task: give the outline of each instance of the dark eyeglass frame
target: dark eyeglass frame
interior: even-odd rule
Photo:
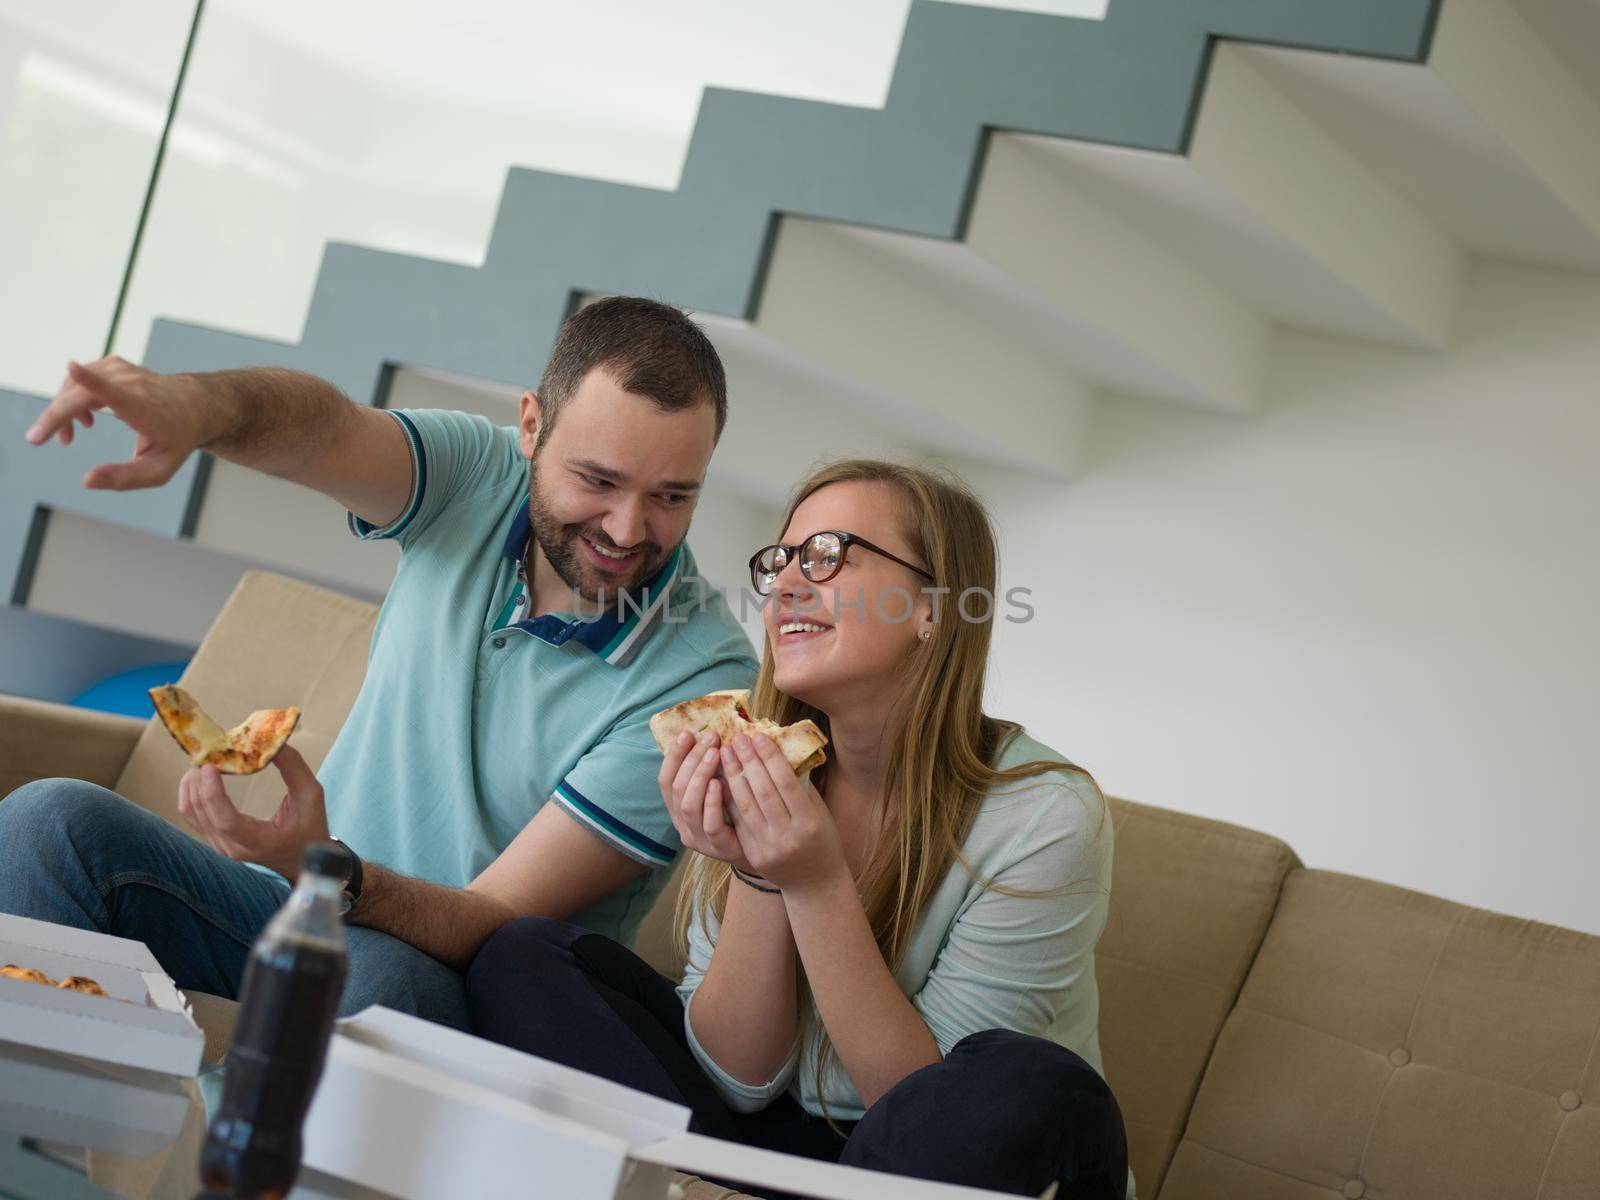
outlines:
[[[759,561],[770,551],[781,551],[782,560],[771,573],[774,583],[777,576],[798,557],[802,574],[809,582],[817,584],[826,583],[835,577],[844,566],[850,546],[860,546],[907,568],[931,582],[936,579],[933,574],[865,539],[846,531],[836,530],[823,530],[810,535],[800,543],[789,545],[777,543],[762,547],[748,560],[752,585],[758,595],[769,595],[772,584],[762,587],[762,578],[769,573],[759,568]],[[838,539],[840,548],[837,563],[832,570],[820,578],[813,576],[806,564],[804,549],[809,543],[820,537],[832,537]]]

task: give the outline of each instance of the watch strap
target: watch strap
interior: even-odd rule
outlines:
[[[342,889],[351,907],[360,899],[363,883],[363,865],[361,859],[352,848],[340,838],[330,835],[330,840],[339,845],[346,853],[349,866]]]

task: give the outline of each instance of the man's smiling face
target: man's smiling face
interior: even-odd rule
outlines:
[[[539,547],[562,581],[585,601],[612,605],[618,592],[639,590],[661,567],[685,537],[715,443],[715,408],[710,402],[667,412],[651,399],[623,390],[603,366],[591,370],[568,398],[542,446],[538,444],[537,402],[525,395],[521,428],[523,456],[530,458],[531,519]]]

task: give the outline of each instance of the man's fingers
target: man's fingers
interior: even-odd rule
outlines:
[[[128,391],[106,376],[104,365],[108,360],[103,360],[93,368],[75,362],[69,363],[67,377],[53,399],[26,433],[26,440],[35,445],[41,445],[53,436],[59,437],[63,444],[69,444],[72,437],[72,421],[83,420],[97,408],[109,408],[119,416],[127,419],[129,410],[137,406],[137,402]]]
[[[72,381],[70,377],[65,379],[55,395],[40,413],[25,434],[26,440],[35,445],[42,445],[65,428],[69,434],[72,421],[78,416],[100,406],[92,394]]]
[[[273,763],[288,788],[295,793],[304,793],[319,786],[315,775],[302,756],[292,745],[284,744],[274,758]]]
[[[73,434],[73,420],[84,420],[98,405],[93,398],[80,389],[70,385],[41,412],[25,435],[27,441],[34,445],[42,445],[54,436],[69,445]]]
[[[73,361],[68,363],[68,378],[95,399],[121,417],[128,409],[137,405],[134,395],[110,377],[107,366],[112,360],[103,359],[90,366]]]
[[[114,356],[88,365],[72,362],[68,364],[67,375],[53,398],[25,434],[26,441],[39,446],[55,437],[65,446],[72,442],[74,421],[91,428],[96,410],[108,409],[131,427],[139,428],[152,411],[144,388],[137,384],[146,373]]]
[[[214,833],[229,837],[235,835],[249,820],[236,808],[224,789],[219,772],[210,765],[201,768],[191,794],[195,809]]]
[[[189,824],[212,848],[220,853],[226,853],[223,842],[209,820],[207,814],[198,801],[199,785],[199,769],[191,768],[180,783],[180,806],[186,809],[184,815]]]
[[[188,824],[198,832],[203,832],[197,823],[194,815],[191,794],[191,778],[193,774],[192,770],[181,776],[178,788],[178,809],[180,814]]]
[[[183,456],[162,452],[153,452],[125,462],[101,465],[90,470],[84,477],[84,486],[91,489],[119,491],[161,486],[170,480],[182,464]]]

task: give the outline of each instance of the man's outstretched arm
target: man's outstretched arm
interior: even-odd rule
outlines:
[[[505,922],[525,915],[569,919],[637,877],[645,868],[589,833],[555,803],[547,804],[494,862],[465,888],[451,888],[410,877],[364,860],[362,896],[346,918],[352,923],[375,928],[401,938],[448,965],[464,970],[487,938]],[[228,797],[214,767],[191,770],[179,784],[179,813],[219,852],[233,859],[262,864],[293,880],[307,844],[329,837],[322,787],[297,751],[286,745],[274,761],[288,790],[275,816],[265,821],[241,814]]]
[[[412,464],[405,436],[391,417],[376,409],[352,401],[329,382],[302,372],[265,366],[198,374],[158,374],[114,356],[89,364],[70,363],[66,380],[27,433],[27,440],[38,447],[53,438],[70,445],[77,426],[91,427],[97,413],[108,412],[138,434],[133,459],[97,466],[85,474],[84,485],[93,489],[126,490],[165,485],[194,450],[204,449],[235,463],[308,486],[333,498],[369,523],[381,526],[400,514],[410,496]]]

